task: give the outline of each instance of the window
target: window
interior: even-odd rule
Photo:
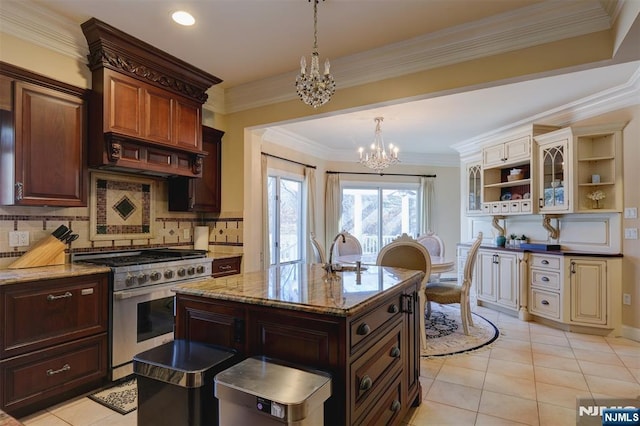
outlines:
[[[291,263],[302,262],[303,250],[303,189],[302,180],[275,175],[269,175],[268,180],[269,241],[271,265],[279,265],[285,263]]]
[[[419,207],[418,184],[398,184],[382,187],[363,184],[347,184],[342,186],[342,201],[341,228],[354,235],[361,243],[364,253],[377,253],[379,249],[403,233],[407,233],[415,238],[419,231]]]

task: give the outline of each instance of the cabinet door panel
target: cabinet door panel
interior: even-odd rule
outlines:
[[[575,259],[571,259],[570,264],[571,322],[588,324],[603,325],[607,323],[606,309],[607,301],[606,261]]]
[[[194,104],[178,99],[175,104],[176,105],[175,122],[175,143],[179,146],[192,149],[201,149],[202,143],[201,131],[202,131],[201,109],[199,105]]]
[[[55,205],[78,206],[84,205],[86,198],[84,137],[85,139],[85,105],[83,99],[27,83],[15,82],[15,96],[16,104],[15,113],[16,133],[15,183],[22,185],[22,194],[16,196],[16,203],[26,205]]]
[[[148,88],[144,91],[145,103],[144,101],[145,109],[144,120],[145,124],[144,129],[144,137],[157,142],[165,144],[172,144],[172,119],[174,103],[168,93]]]
[[[494,264],[495,260],[494,253],[478,251],[477,268],[477,294],[480,299],[488,301],[496,301],[496,290],[494,280]]]
[[[531,155],[531,143],[529,135],[521,138],[510,141],[505,143],[504,153],[507,160],[510,162],[529,159]]]
[[[498,144],[500,145],[488,147],[483,150],[483,166],[487,167],[489,166],[498,165],[503,163],[505,158],[504,145],[502,144]]]
[[[519,287],[518,272],[518,258],[514,255],[499,254],[497,278],[498,278],[498,290],[497,299],[498,303],[509,307],[516,308],[518,301],[518,291]]]
[[[105,72],[105,77],[108,79],[104,110],[106,117],[104,116],[105,132],[115,132],[136,137],[142,136],[142,125],[141,116],[143,111],[142,104],[142,88],[134,80],[109,72]]]

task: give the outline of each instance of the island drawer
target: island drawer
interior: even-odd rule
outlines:
[[[355,352],[355,348],[369,336],[374,334],[382,326],[390,321],[401,317],[401,312],[402,308],[400,298],[394,299],[375,308],[366,314],[354,320],[350,324],[350,344],[352,352]]]
[[[402,346],[402,322],[399,323],[387,334],[361,356],[353,362],[351,369],[351,408],[355,418],[360,417],[373,400],[378,400],[379,395],[387,388],[383,385],[402,368],[401,352],[407,349]]]
[[[233,257],[221,259],[214,259],[212,263],[212,276],[215,278],[230,275],[239,274],[241,266],[241,256],[236,256],[238,257]]]
[[[363,413],[362,417],[355,422],[356,425],[372,425],[376,424],[381,425],[387,425],[396,423],[399,419],[398,417],[402,409],[402,398],[401,377],[397,376],[392,382],[390,386],[385,387],[386,391],[378,400],[373,402],[371,406]]]
[[[532,289],[531,292],[530,313],[553,319],[560,319],[560,301],[559,294],[536,289]]]

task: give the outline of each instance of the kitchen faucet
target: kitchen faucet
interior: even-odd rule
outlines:
[[[341,237],[342,237],[342,244],[346,243],[346,238],[343,232],[337,234],[334,238],[329,251],[329,256],[328,263],[324,265],[324,269],[329,273],[333,273],[335,271],[332,259],[333,257],[334,247],[336,243],[337,240]]]

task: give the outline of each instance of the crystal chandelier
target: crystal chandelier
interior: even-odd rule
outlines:
[[[377,171],[378,173],[392,165],[399,163],[398,154],[398,148],[390,144],[386,150],[381,131],[381,122],[383,121],[383,117],[375,117],[376,126],[374,140],[370,148],[370,152],[364,153],[363,147],[359,148],[360,163],[367,167]]]
[[[317,49],[317,7],[319,0],[308,0],[314,2],[314,42],[310,68],[308,74],[306,71],[306,60],[304,56],[301,59],[300,64],[301,68],[300,73],[296,79],[296,91],[298,95],[304,103],[316,108],[328,102],[335,91],[335,81],[329,71],[330,65],[328,58],[325,62],[324,67],[324,75],[321,76],[319,70],[319,55]]]

